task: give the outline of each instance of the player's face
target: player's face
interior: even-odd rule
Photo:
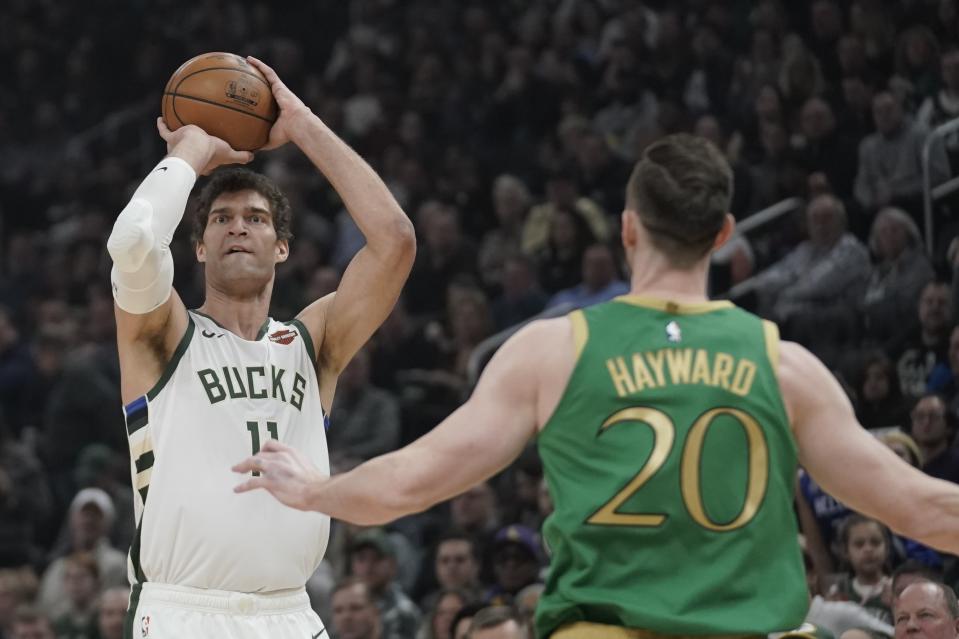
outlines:
[[[874,576],[881,574],[887,557],[886,541],[881,530],[875,522],[864,522],[853,526],[850,530],[847,548],[850,562],[856,574]]]
[[[201,243],[197,247],[197,259],[206,265],[206,276],[217,286],[225,286],[229,290],[259,289],[273,277],[275,264],[287,260],[289,247],[287,240],[278,240],[269,204],[264,196],[252,189],[220,194],[212,203]]]
[[[466,540],[450,540],[442,542],[437,551],[436,562],[435,566],[437,579],[441,586],[445,588],[460,588],[475,583],[478,575],[478,566],[472,554],[472,544]]]
[[[337,631],[337,636],[341,639],[374,639],[379,636],[376,630],[378,610],[369,599],[363,586],[358,583],[350,587],[340,590],[333,595],[331,604],[332,608],[333,624]]]
[[[897,639],[907,638],[914,639],[955,639],[959,634],[959,620],[952,619],[941,592],[935,585],[928,583],[918,583],[907,588],[896,601],[894,609],[895,635]]]

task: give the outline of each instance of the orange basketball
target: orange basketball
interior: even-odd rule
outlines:
[[[197,56],[187,61],[175,71],[166,86],[162,101],[162,117],[170,130],[175,130],[184,125],[193,124],[210,134],[226,141],[236,150],[255,151],[267,142],[271,126],[276,121],[278,109],[270,88],[263,74],[240,56],[229,53],[213,52]]]

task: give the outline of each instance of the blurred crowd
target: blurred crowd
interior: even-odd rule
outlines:
[[[117,213],[164,150],[153,125],[166,79],[186,58],[213,49],[256,55],[275,67],[288,86],[377,169],[416,225],[419,248],[412,275],[392,316],[343,373],[331,411],[330,446],[334,469],[342,470],[410,441],[430,429],[463,401],[487,352],[485,340],[532,317],[607,300],[629,290],[617,236],[626,180],[648,142],[684,130],[711,139],[726,155],[736,174],[732,213],[740,220],[789,197],[803,198],[796,211],[732,243],[714,263],[711,291],[779,322],[784,336],[812,348],[844,383],[862,423],[912,464],[937,477],[959,483],[959,314],[959,241],[950,197],[934,204],[934,245],[926,247],[921,158],[929,130],[959,115],[959,2],[955,0],[684,0],[519,0],[442,3],[391,0],[297,3],[158,2],[9,0],[0,5],[0,53],[12,64],[0,96],[0,638],[119,638],[127,593],[125,554],[134,529],[105,241]],[[512,606],[480,614],[481,623],[524,623],[537,600],[548,558],[536,532],[551,506],[533,448],[500,476],[430,511],[379,530],[335,524],[328,557],[308,585],[316,608],[342,639],[446,639],[465,636],[470,618],[487,604]],[[801,474],[797,481],[797,506],[806,545],[814,615],[840,600],[886,626],[894,576],[922,571],[956,583],[957,563],[854,514]],[[294,148],[261,154],[252,166],[278,182],[296,211],[291,259],[279,268],[271,314],[283,320],[336,287],[343,268],[364,240],[330,186]],[[190,308],[202,304],[202,275],[184,231],[175,237],[176,288]],[[959,134],[931,144],[928,169],[934,185],[957,173]]]

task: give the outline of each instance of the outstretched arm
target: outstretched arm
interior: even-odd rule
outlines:
[[[871,435],[857,422],[850,403],[839,385],[826,368],[811,354],[799,345],[784,342],[781,349],[780,382],[793,423],[802,465],[825,491],[852,509],[882,521],[899,534],[953,554],[959,553],[959,486],[930,477],[909,465]]]
[[[155,383],[165,362],[164,357],[173,351],[187,324],[186,313],[182,303],[172,288],[173,276],[173,261],[169,246],[181,218],[197,175],[208,173],[221,164],[246,163],[252,159],[252,153],[234,151],[223,141],[208,135],[196,126],[187,125],[172,133],[159,118],[156,126],[168,146],[168,154],[141,183],[131,200],[118,216],[106,246],[114,263],[111,278],[116,307],[117,334],[122,374],[122,393],[124,403],[140,395]]]
[[[537,430],[538,363],[543,361],[544,330],[534,322],[504,344],[487,366],[472,397],[431,432],[402,449],[373,459],[344,474],[326,478],[295,450],[271,439],[258,454],[233,467],[235,472],[246,473],[255,470],[261,472],[236,488],[239,493],[263,487],[287,505],[304,510],[316,510],[349,522],[366,525],[383,523],[424,509],[454,496],[503,469],[517,457]]]
[[[312,303],[298,317],[315,336],[319,367],[336,376],[385,319],[393,307],[412,267],[416,246],[413,226],[384,183],[368,164],[317,117],[279,78],[273,69],[255,58],[248,59],[262,71],[269,82],[280,109],[280,117],[272,129],[267,148],[274,148],[291,141],[305,154],[330,182],[366,239],[366,244],[348,265],[337,292]]]

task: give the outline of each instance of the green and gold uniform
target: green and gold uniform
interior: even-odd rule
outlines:
[[[800,626],[809,601],[792,505],[798,454],[776,377],[779,338],[776,326],[725,302],[683,304],[625,295],[610,302],[571,313],[578,359],[558,406],[540,434],[538,445],[555,510],[542,528],[552,558],[546,588],[536,612],[537,637],[544,638],[563,625],[581,621],[679,635],[764,634]]]

